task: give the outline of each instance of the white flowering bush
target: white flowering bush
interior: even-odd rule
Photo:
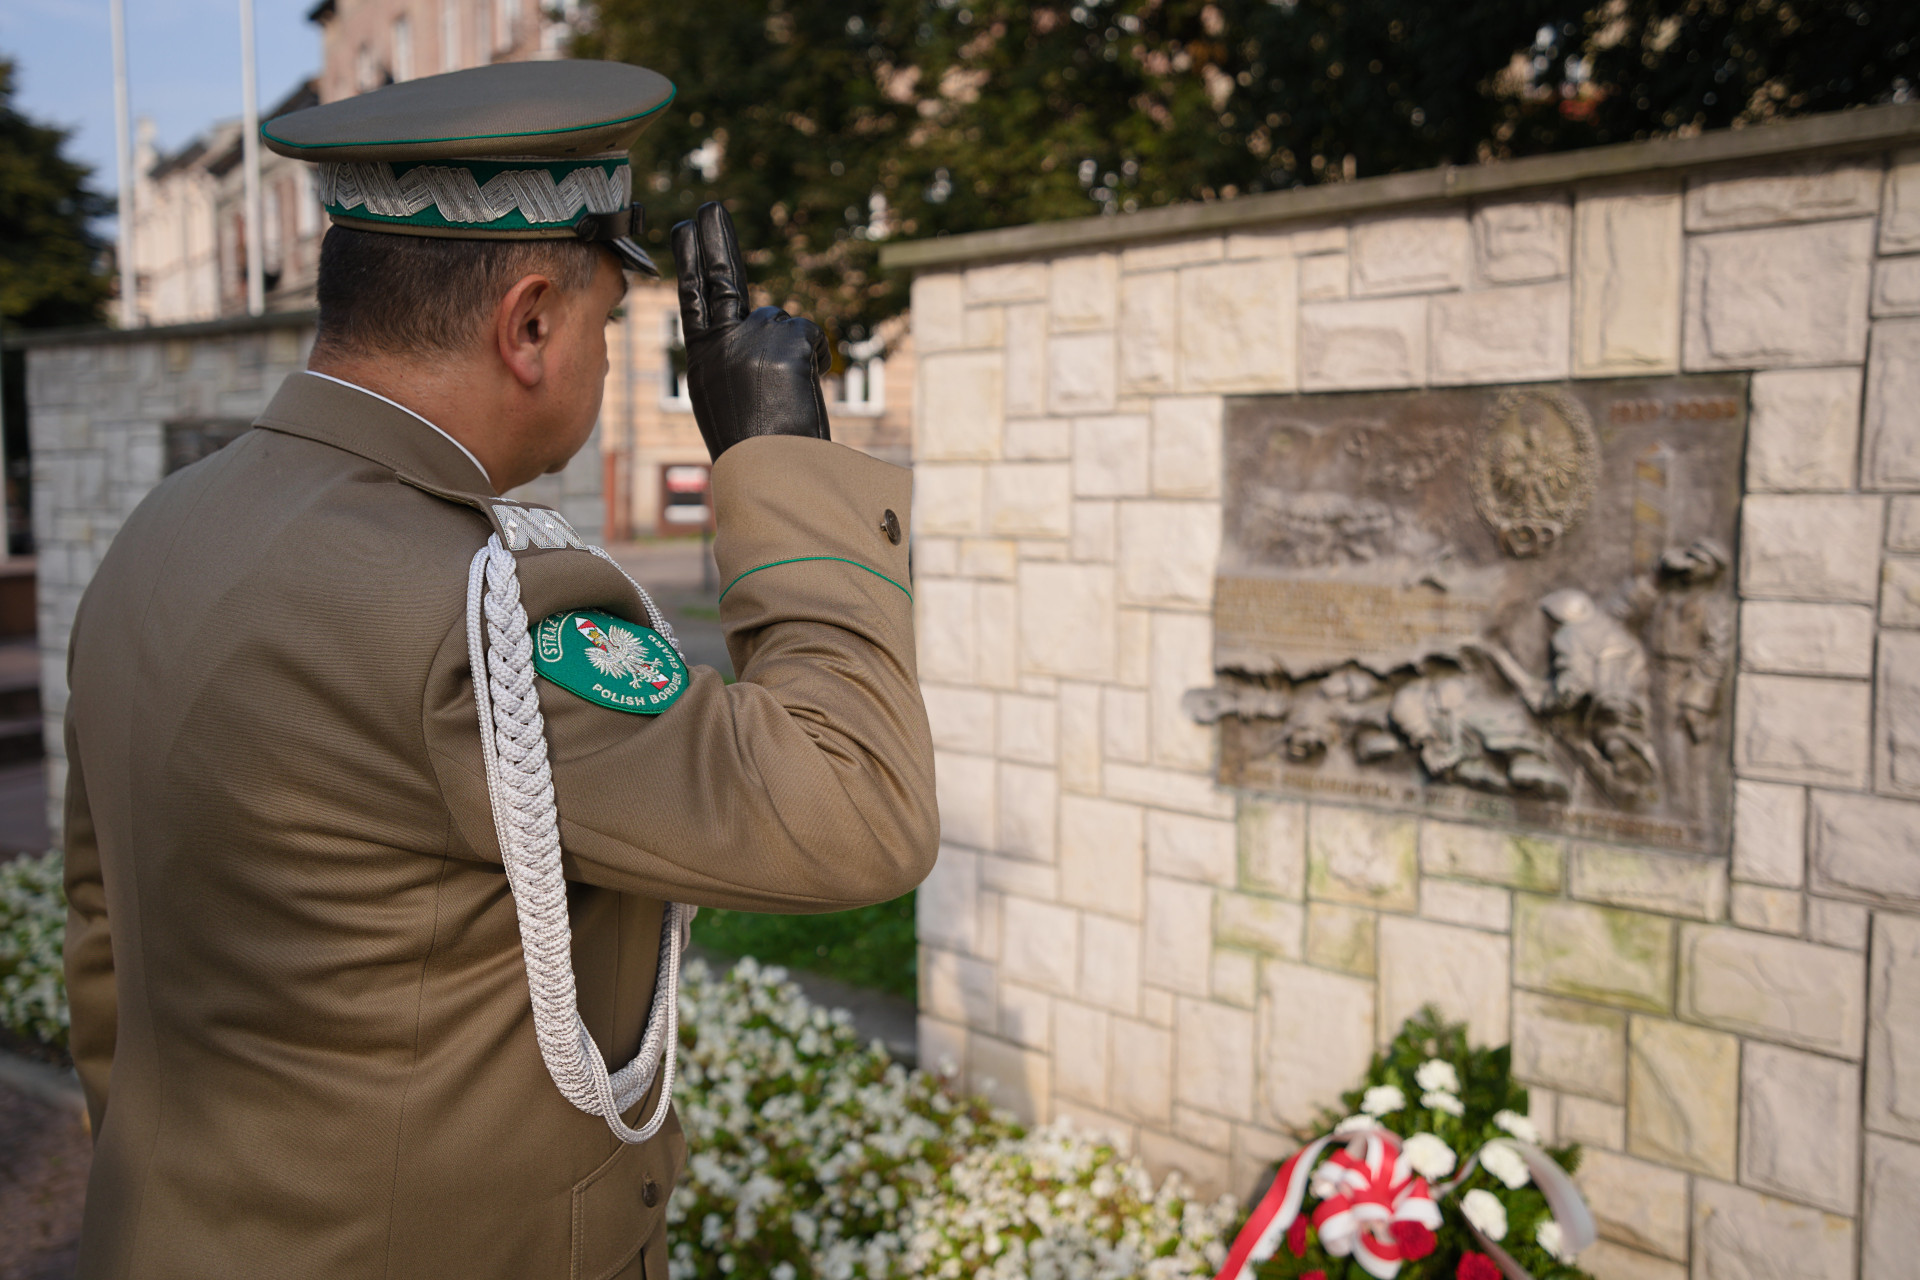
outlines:
[[[0,864],[0,1026],[14,1034],[60,1047],[66,1045],[68,1024],[62,957],[67,909],[63,889],[63,861],[57,850],[37,857],[22,857]]]
[[[1239,1215],[1230,1198],[1206,1206],[1190,1200],[1174,1177],[1156,1188],[1143,1169],[1104,1144],[1059,1125],[1030,1133],[977,1099],[958,1097],[939,1077],[892,1063],[880,1045],[862,1047],[845,1014],[810,1005],[780,971],[746,959],[721,976],[696,960],[685,971],[682,994],[682,1081],[675,1096],[690,1148],[689,1164],[669,1204],[673,1280],[854,1280],[935,1276],[958,1280],[1090,1280],[1210,1276],[1225,1256],[1225,1237]]]

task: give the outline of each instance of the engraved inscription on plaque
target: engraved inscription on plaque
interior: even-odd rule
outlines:
[[[1736,613],[1732,562],[1748,397],[1745,375],[1704,376],[1410,392],[1243,398],[1229,402],[1226,525],[1214,606],[1216,684],[1186,696],[1191,714],[1221,726],[1221,781],[1250,789],[1329,797],[1699,852],[1725,850],[1731,802],[1731,705]]]

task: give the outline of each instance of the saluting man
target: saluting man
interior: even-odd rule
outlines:
[[[895,898],[925,877],[937,842],[930,741],[915,671],[907,561],[909,473],[828,441],[821,331],[772,307],[752,311],[730,219],[714,204],[674,230],[694,411],[712,454],[722,621],[740,683],[685,665],[646,595],[557,514],[497,496],[567,463],[593,430],[607,367],[604,328],[626,290],[623,268],[652,271],[637,243],[627,148],[674,91],[658,74],[618,63],[503,64],[414,81],[269,121],[262,134],[279,153],[315,161],[331,221],[319,272],[320,329],[308,371],[288,379],[252,432],[159,485],[122,529],[81,604],[71,649],[66,840],[72,1045],[97,1136],[79,1264],[82,1277],[666,1278],[665,1202],[686,1151],[670,1107],[680,936],[693,904],[766,911],[829,911]]]

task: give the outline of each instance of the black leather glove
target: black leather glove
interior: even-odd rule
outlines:
[[[672,232],[688,366],[686,380],[696,420],[714,461],[733,444],[754,436],[789,435],[830,439],[829,425],[820,379],[832,363],[826,337],[817,325],[770,306],[747,312],[747,284],[733,223],[722,205],[710,202],[697,209],[694,219],[676,224]]]

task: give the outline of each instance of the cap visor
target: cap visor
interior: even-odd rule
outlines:
[[[661,273],[647,252],[632,239],[627,237],[619,237],[607,242],[627,269],[635,271],[652,278],[659,278]]]

